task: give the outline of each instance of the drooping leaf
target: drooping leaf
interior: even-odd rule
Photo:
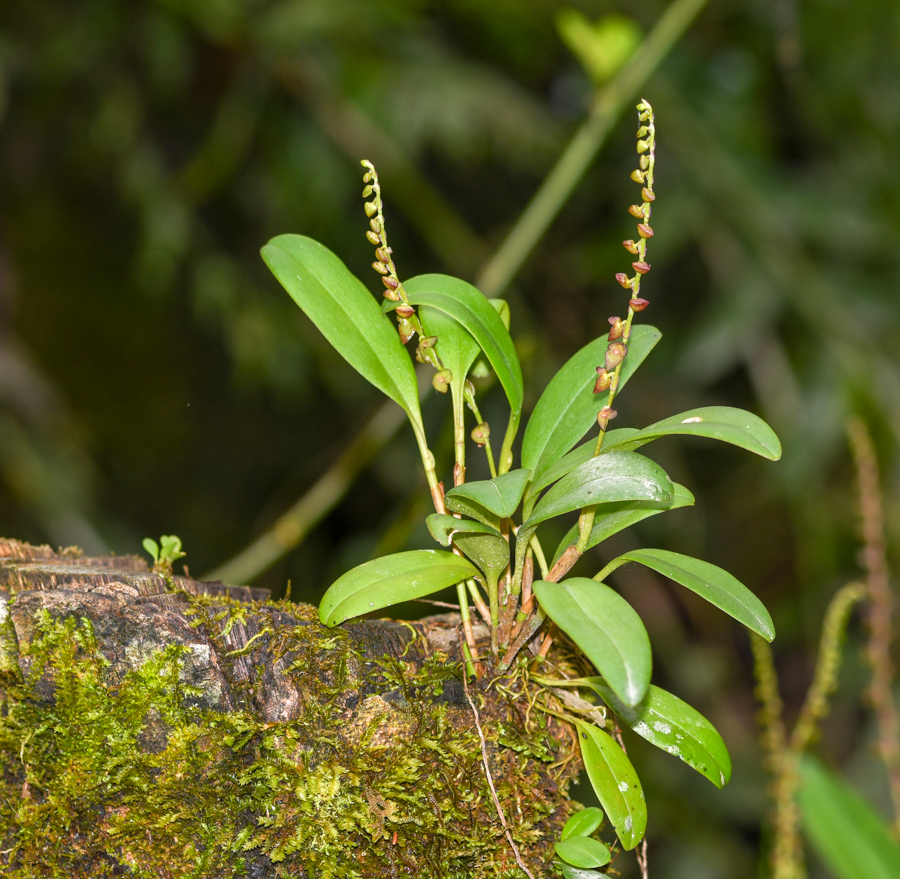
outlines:
[[[496,373],[510,403],[511,411],[504,448],[509,448],[520,421],[524,395],[523,381],[520,364],[512,340],[497,311],[477,289],[461,279],[439,274],[429,274],[415,277],[404,283],[410,302],[416,305],[425,305],[444,312],[463,326],[477,342]],[[501,471],[508,469],[501,463]]]
[[[801,763],[802,784],[799,793],[799,804],[803,819],[804,832],[814,849],[836,879],[896,879],[900,873],[900,844],[891,837],[888,822],[871,807],[856,791],[819,761],[811,757],[804,757]]]
[[[650,641],[641,619],[625,600],[605,584],[587,578],[573,577],[558,583],[535,581],[533,590],[543,610],[575,643],[595,666],[624,703],[633,707],[643,699],[649,684],[652,668]]]
[[[416,375],[409,356],[400,341],[397,332],[383,315],[373,296],[334,253],[312,239],[298,235],[279,235],[262,248],[263,259],[277,279],[337,351],[364,377],[401,406],[415,423],[421,423]]]
[[[598,840],[583,836],[574,836],[554,844],[554,848],[558,856],[573,866],[584,869],[602,866],[610,862],[610,850]]]
[[[590,836],[601,826],[604,818],[603,811],[595,807],[587,807],[573,814],[566,822],[561,832],[561,839],[565,840],[572,836]]]
[[[511,320],[510,306],[506,300],[499,298],[495,298],[487,300],[496,310],[507,330],[510,330]],[[478,357],[469,372],[470,376],[474,378],[483,379],[488,377],[491,373],[491,365],[483,355]]]
[[[608,565],[607,569],[631,561],[640,563],[686,587],[769,641],[774,639],[774,626],[770,615],[760,600],[745,586],[732,575],[720,568],[707,562],[678,553],[657,549],[638,549],[620,556]]]
[[[488,525],[468,519],[461,519],[451,515],[433,513],[426,518],[426,525],[433,538],[439,543],[446,547],[450,546],[454,534],[459,532],[481,534],[492,534],[503,540],[501,533]]]
[[[578,868],[561,861],[555,861],[554,866],[558,867],[563,875],[564,879],[603,879],[607,874],[595,870]]]
[[[674,496],[674,489],[668,477],[659,465],[634,452],[611,452],[587,461],[577,467],[551,487],[538,501],[527,523],[536,524],[558,515],[588,506],[599,504],[639,500],[657,502],[665,505],[671,503]]]
[[[605,732],[593,725],[575,720],[583,760],[590,782],[624,849],[631,850],[640,842],[646,829],[647,815],[645,799],[638,777],[629,759],[615,741]]]
[[[485,509],[501,518],[507,518],[512,516],[519,504],[525,487],[531,474],[529,470],[517,469],[492,479],[464,483],[449,490],[445,496],[445,503],[449,509],[454,509],[453,504],[457,498],[465,498],[475,502]]]
[[[332,584],[323,597],[319,610],[320,621],[325,625],[332,627],[348,619],[406,601],[423,597],[475,576],[479,572],[468,560],[448,552],[437,550],[415,550],[392,555],[370,561],[349,571]]]
[[[671,435],[687,435],[711,438],[743,448],[770,460],[778,460],[781,455],[781,444],[774,432],[762,419],[747,411],[730,407],[706,407],[688,411],[663,420],[638,431],[630,437],[610,438],[605,447],[634,450],[658,438]]]
[[[665,512],[694,504],[694,497],[690,491],[678,483],[673,483],[673,498],[667,505],[646,501],[629,501],[620,503],[604,504],[597,507],[591,532],[585,549],[591,548],[613,535],[644,519]],[[577,541],[578,529],[577,524],[572,526],[560,542],[553,559],[552,563],[556,562],[568,546]]]
[[[500,527],[500,517],[488,510],[476,501],[462,495],[451,497],[445,496],[445,505],[448,510],[476,520],[499,531]]]
[[[552,379],[538,401],[528,421],[523,438],[521,458],[522,466],[533,471],[533,479],[538,480],[545,470],[572,448],[596,422],[597,412],[608,402],[608,391],[593,395],[593,389],[597,376],[595,368],[603,363],[608,342],[607,337],[603,336],[584,347],[571,358]],[[633,328],[626,358],[622,365],[619,386],[621,390],[661,337],[660,331],[645,325],[640,325]]]
[[[693,708],[669,692],[651,685],[642,701],[633,707],[623,703],[600,677],[584,680],[608,705],[622,722],[655,746],[678,758],[707,778],[718,788],[724,787],[731,777],[731,760],[723,740],[711,723]]]

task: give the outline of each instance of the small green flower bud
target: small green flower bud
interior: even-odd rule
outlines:
[[[620,317],[609,317],[608,321],[611,327],[608,337],[608,341],[614,341],[622,337],[624,331],[625,323]]]
[[[623,246],[628,252],[636,255],[639,251],[637,246],[634,241],[630,239],[622,242]]]
[[[398,331],[401,341],[404,346],[415,333],[415,329],[409,321],[401,319],[398,323]]]
[[[381,224],[378,218],[377,217],[370,219],[370,229],[376,233],[380,233],[381,229]]]
[[[640,219],[644,218],[643,207],[640,205],[632,205],[628,207],[628,212],[633,216]]]
[[[649,168],[650,162],[650,158],[646,153],[640,156],[639,164],[641,169],[645,171]]]
[[[395,278],[388,276],[384,276],[382,279],[385,286],[392,290],[396,290],[400,285],[399,281]]]
[[[641,238],[645,239],[653,236],[654,232],[650,226],[646,224],[638,224],[637,228],[639,234]]]
[[[649,128],[644,125],[637,130],[636,135],[637,138],[644,138],[649,132]]]
[[[364,205],[364,209],[366,216],[370,218],[376,215],[378,210],[378,207],[375,201],[370,202],[366,202]]]
[[[645,274],[649,272],[651,267],[648,263],[642,261],[632,262],[632,267],[640,274]]]
[[[369,197],[374,191],[374,187],[370,184],[365,186],[361,196],[365,199]]]
[[[648,202],[653,202],[655,199],[655,193],[651,190],[645,187],[642,190],[642,197],[643,201]]]
[[[615,277],[618,283],[623,287],[627,289],[631,289],[634,280],[628,278],[627,274],[619,272],[621,273],[617,273]]]
[[[598,377],[595,383],[593,390],[594,394],[600,393],[606,390],[610,387],[612,376],[604,367],[597,367],[596,369]]]
[[[490,436],[490,429],[487,422],[482,422],[475,427],[471,432],[471,437],[477,445],[482,446],[486,443]]]
[[[622,342],[613,342],[608,346],[605,357],[605,368],[608,372],[612,372],[618,366],[622,363],[627,353],[627,348]]]
[[[366,237],[370,243],[377,246],[381,244],[381,240],[379,235],[375,232],[369,229],[366,233]]]
[[[452,380],[452,372],[448,369],[443,369],[436,372],[432,377],[432,382],[434,389],[440,393],[446,393]]]
[[[638,154],[645,153],[649,150],[650,146],[649,142],[646,140],[638,140],[636,146]]]
[[[372,263],[372,267],[373,267],[375,271],[383,275],[389,274],[389,268],[381,262],[377,261]]]
[[[636,312],[642,311],[649,305],[649,301],[645,299],[637,297],[639,298],[634,298],[629,301],[629,305],[632,310]]]
[[[438,336],[428,336],[420,339],[420,346],[424,349],[429,349],[434,347],[438,341]]]
[[[644,176],[643,172],[639,169],[635,169],[630,176],[633,181],[637,183],[644,183]]]

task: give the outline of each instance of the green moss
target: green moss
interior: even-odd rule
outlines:
[[[238,689],[239,706],[227,712],[210,708],[199,689],[186,684],[190,650],[179,645],[159,650],[126,674],[116,674],[100,650],[87,619],[37,617],[33,640],[17,662],[0,667],[0,766],[0,864],[9,879],[86,876],[96,879],[121,875],[121,864],[135,877],[228,877],[273,875],[297,877],[388,877],[414,875],[451,879],[520,876],[498,820],[485,781],[478,738],[469,711],[444,696],[459,686],[457,667],[432,659],[419,664],[402,657],[368,657],[346,630],[286,623],[285,611],[299,617],[297,605],[266,604],[250,609],[262,631],[243,650],[232,652],[229,679]],[[561,793],[546,767],[560,755],[548,732],[523,729],[513,702],[482,700],[481,715],[495,781],[519,846],[544,851],[565,810],[552,817]],[[253,711],[254,680],[238,681],[237,667],[248,664],[286,676],[300,706],[292,720],[266,723]],[[193,623],[226,655],[226,634],[248,618],[247,605],[190,598]]]

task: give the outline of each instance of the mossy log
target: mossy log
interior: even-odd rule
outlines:
[[[254,877],[522,877],[489,787],[474,713],[466,697],[458,657],[458,618],[450,615],[410,623],[365,621],[329,630],[319,625],[314,607],[269,599],[265,591],[163,576],[135,557],[85,558],[79,553],[0,540],[0,874],[15,879],[138,877]],[[527,686],[517,677],[498,687],[469,686],[486,742],[487,763],[514,844],[534,876],[548,875],[552,843],[568,813],[564,790],[578,768],[570,731],[532,706]]]

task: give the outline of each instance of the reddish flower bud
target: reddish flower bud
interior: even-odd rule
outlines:
[[[629,239],[622,242],[624,248],[629,252],[633,254],[638,254],[638,247],[633,240]]]
[[[649,305],[649,301],[645,299],[641,298],[634,298],[629,301],[629,306],[633,311],[638,312],[642,311]]]
[[[611,329],[608,338],[609,341],[613,341],[620,338],[623,335],[625,322],[620,317],[611,317],[607,319],[611,326]]]
[[[383,262],[378,261],[371,264],[374,270],[382,275],[386,275],[390,272],[387,266],[385,266]]]
[[[411,317],[415,314],[415,310],[413,306],[406,304],[401,304],[395,310],[397,315],[402,319],[407,319]]]
[[[386,288],[383,294],[385,298],[391,301],[400,301],[401,297],[396,291],[389,288]]]
[[[642,220],[644,216],[643,208],[641,205],[632,205],[628,207],[628,212],[633,216]]]
[[[608,346],[605,357],[605,368],[609,373],[622,363],[627,353],[627,348],[622,342],[613,342]]]
[[[610,387],[612,376],[605,368],[597,367],[597,371],[598,377],[592,392],[595,394],[600,393],[606,390]]]
[[[399,281],[395,278],[388,276],[384,276],[382,279],[385,286],[392,290],[396,290],[400,285]]]
[[[642,190],[642,196],[643,200],[647,202],[651,202],[655,200],[655,193],[651,190],[645,187]]]
[[[597,416],[598,423],[603,430],[605,430],[609,421],[615,418],[617,414],[616,410],[611,409],[610,407],[606,406],[601,409]]]
[[[645,262],[640,261],[632,263],[632,267],[640,274],[645,274],[649,272],[651,266]]]
[[[398,331],[402,344],[406,344],[415,333],[415,330],[408,320],[401,319],[398,324]]]
[[[643,172],[639,169],[635,169],[630,176],[633,181],[637,183],[644,183],[644,176]]]
[[[639,233],[640,237],[645,239],[653,236],[654,232],[650,226],[646,224],[638,224],[637,228]]]
[[[621,272],[616,274],[615,278],[620,285],[629,290],[632,286],[632,279],[629,279],[626,274]]]
[[[377,259],[383,263],[387,263],[390,262],[390,256],[392,251],[390,248],[386,248],[382,246],[377,249],[375,253]]]

